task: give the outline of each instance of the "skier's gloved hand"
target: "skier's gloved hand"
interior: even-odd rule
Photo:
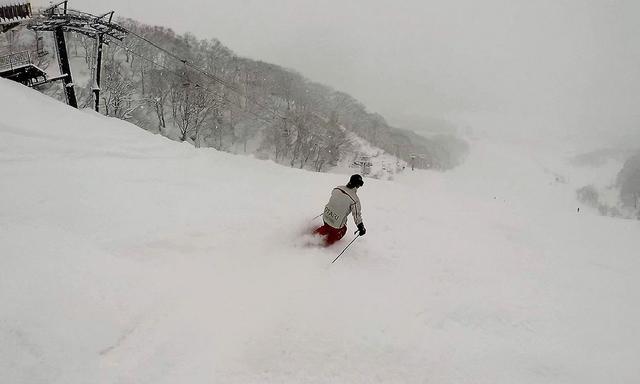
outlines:
[[[366,234],[366,230],[363,223],[359,223],[361,224],[358,224],[358,228],[359,236],[362,236]]]

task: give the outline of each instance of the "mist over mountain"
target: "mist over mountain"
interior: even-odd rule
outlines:
[[[431,124],[413,123],[424,136],[416,140],[413,132],[392,127],[383,116],[370,111],[363,103],[349,95],[305,78],[301,73],[272,64],[240,57],[216,39],[199,39],[191,33],[179,35],[170,28],[146,25],[130,19],[121,19],[120,23],[134,33],[122,42],[112,41],[104,48],[101,113],[127,120],[145,129],[157,132],[173,139],[235,153],[251,153],[283,164],[320,171],[363,156],[370,160],[372,153],[365,153],[348,137],[348,133],[355,134],[381,150],[419,168],[449,169],[461,163],[466,153],[466,144],[448,124],[434,120]],[[68,44],[73,66],[75,87],[82,107],[92,107],[92,76],[95,51],[93,40],[83,35],[68,33]],[[32,32],[22,30],[13,45],[27,48],[34,44]],[[59,87],[48,85],[46,92],[63,100]],[[52,54],[40,60],[45,68],[53,58]],[[51,37],[45,37],[49,52],[54,53]]]
[[[215,36],[241,55],[295,69],[312,79],[348,93],[396,126],[407,115],[417,120],[434,118],[475,127],[474,120],[489,114],[496,117],[489,131],[494,134],[556,140],[599,142],[606,145],[627,137],[639,128],[640,118],[637,112],[640,96],[640,25],[637,21],[640,3],[632,0],[596,1],[461,0],[454,2],[439,0],[405,0],[393,5],[384,0],[329,0],[219,1],[212,3],[195,0],[184,0],[179,3],[163,2],[112,0],[108,5],[99,0],[73,0],[73,6],[98,13],[114,9],[118,15],[134,18],[146,23],[167,26],[182,34],[190,31],[201,38]],[[534,130],[528,121],[539,121]]]

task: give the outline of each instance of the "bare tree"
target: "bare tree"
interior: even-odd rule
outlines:
[[[201,126],[207,118],[212,109],[216,104],[216,100],[212,97],[211,93],[202,86],[196,83],[185,82],[179,85],[175,84],[171,87],[170,96],[173,120],[180,133],[180,140],[184,141],[195,138],[194,134]]]
[[[147,104],[152,108],[155,113],[158,120],[158,127],[160,131],[164,130],[166,126],[165,108],[170,92],[170,86],[165,74],[162,70],[150,70],[148,78],[148,96],[146,99]]]
[[[122,119],[126,119],[130,118],[132,112],[142,105],[133,99],[135,88],[133,81],[127,76],[123,74],[120,62],[114,61],[105,63],[103,80],[101,86],[102,90],[101,95],[106,116],[113,116]]]

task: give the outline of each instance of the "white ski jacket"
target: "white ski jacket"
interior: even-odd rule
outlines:
[[[334,228],[339,229],[346,225],[348,214],[352,213],[355,224],[358,225],[362,223],[361,210],[361,206],[360,201],[356,193],[357,192],[357,188],[350,189],[345,186],[339,186],[333,189],[330,199],[324,210],[323,219],[325,223]]]

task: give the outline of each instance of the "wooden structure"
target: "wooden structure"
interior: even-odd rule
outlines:
[[[41,84],[48,81],[46,72],[37,66],[32,59],[32,54],[28,51],[12,52],[11,49],[4,54],[0,53],[0,77],[6,78],[30,86]],[[14,28],[27,23],[33,18],[30,1],[0,0],[0,33],[4,33]]]
[[[46,72],[41,69],[32,61],[32,57],[30,51],[23,51],[21,52],[13,53],[6,55],[0,57],[0,77],[6,78],[10,80],[16,81],[28,86],[33,86],[46,83],[48,81]]]

